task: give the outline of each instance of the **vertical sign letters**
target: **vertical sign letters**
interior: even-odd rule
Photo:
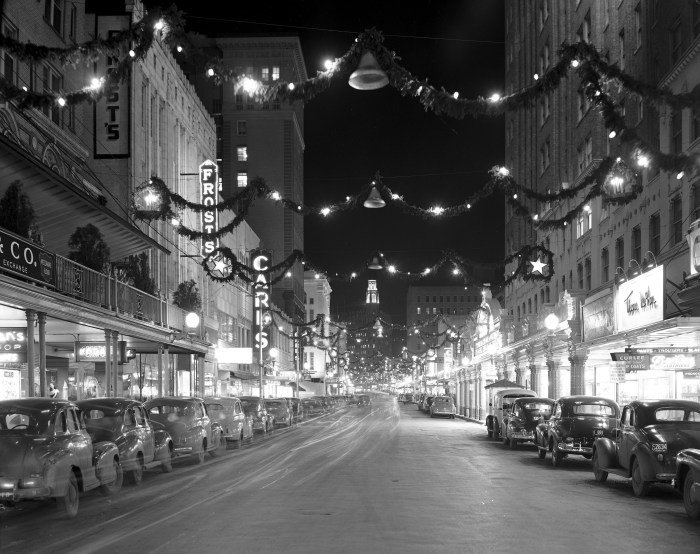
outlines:
[[[122,81],[111,85],[105,90],[105,94],[94,103],[94,155],[95,159],[106,158],[124,158],[130,156],[130,74]],[[122,31],[129,26],[129,16],[96,16],[96,25],[95,34],[103,38],[107,38]],[[95,74],[97,78],[108,75],[112,72],[125,52],[115,56],[100,56],[95,66]]]
[[[252,264],[254,270],[253,277],[254,281],[253,285],[254,297],[253,332],[254,350],[258,353],[261,363],[264,358],[264,352],[269,348],[269,337],[265,322],[265,314],[270,310],[270,276],[269,272],[271,263],[271,253],[260,250],[253,253]]]
[[[218,231],[218,210],[214,207],[218,202],[218,165],[210,160],[207,160],[199,166],[199,173],[201,200],[201,204],[208,208],[201,212],[201,228],[204,235],[202,238],[201,254],[205,259],[212,254],[219,246],[219,239],[210,235]]]

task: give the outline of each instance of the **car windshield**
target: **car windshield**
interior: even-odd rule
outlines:
[[[615,411],[613,407],[607,404],[587,403],[582,403],[580,404],[574,404],[571,408],[572,413],[575,415],[586,416],[615,416]]]
[[[434,399],[434,403],[439,403],[450,404],[452,403],[452,399],[448,397],[438,397]]]
[[[539,403],[534,402],[530,403],[523,404],[523,408],[529,415],[550,415],[552,410],[552,405],[548,403]]]
[[[179,417],[185,416],[186,411],[186,407],[182,405],[164,404],[159,405],[151,405],[148,410],[149,414],[153,416],[166,415],[173,415]]]
[[[0,433],[5,434],[30,434],[35,435],[45,430],[46,426],[46,422],[45,418],[39,418],[37,412],[25,410],[14,407],[4,407],[0,409]]]
[[[689,422],[700,424],[700,411],[693,409],[687,409],[676,407],[659,407],[654,412],[654,417],[657,423]]]

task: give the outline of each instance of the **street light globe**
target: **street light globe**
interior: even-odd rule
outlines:
[[[269,350],[269,356],[274,359],[277,359],[279,355],[279,349],[274,347]]]
[[[200,323],[200,319],[199,315],[195,312],[189,312],[185,317],[185,325],[190,329],[194,329],[198,327]]]
[[[311,367],[309,362],[304,362],[303,365],[304,370],[307,370],[307,372],[310,368]]]
[[[551,313],[545,317],[544,323],[546,328],[551,331],[555,330],[559,325],[560,321],[557,315],[553,313]]]

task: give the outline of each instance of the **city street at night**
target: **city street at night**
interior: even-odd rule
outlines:
[[[370,408],[349,405],[320,418],[275,433],[264,440],[204,462],[203,468],[190,460],[176,461],[172,475],[149,470],[140,487],[125,485],[120,494],[107,501],[95,491],[82,496],[79,519],[68,521],[60,517],[53,502],[27,503],[5,513],[2,523],[2,552],[267,552],[508,552],[597,552],[658,552],[661,544],[664,551],[697,552],[700,530],[683,512],[682,501],[669,486],[656,487],[647,498],[635,499],[628,481],[612,477],[604,484],[595,483],[589,461],[579,457],[565,458],[562,468],[552,468],[548,460],[540,460],[533,446],[520,446],[515,452],[487,438],[484,426],[458,419],[433,419],[410,404],[397,403],[395,397],[378,394]]]

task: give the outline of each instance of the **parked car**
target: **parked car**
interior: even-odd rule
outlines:
[[[535,430],[538,424],[548,421],[551,415],[556,400],[540,397],[528,397],[515,398],[508,412],[504,412],[501,434],[502,435],[504,444],[508,444],[511,449],[516,448],[519,443],[526,442],[534,442],[535,438]]]
[[[159,397],[147,401],[144,405],[154,426],[163,428],[171,435],[174,447],[172,452],[176,456],[195,456],[199,464],[203,462],[207,451],[212,456],[216,456],[226,450],[226,443],[221,425],[217,422],[212,422],[208,414],[203,399],[194,397]]]
[[[303,398],[301,401],[303,409],[307,416],[308,417],[316,417],[325,413],[325,410],[322,402],[316,398],[312,397],[310,398]]]
[[[557,399],[550,420],[538,424],[535,438],[539,457],[545,459],[547,452],[552,452],[551,461],[553,466],[558,466],[566,455],[581,455],[590,460],[593,454],[593,446],[595,439],[602,437],[612,439],[620,411],[619,406],[612,400],[606,398],[591,396],[568,396]]]
[[[680,491],[683,497],[684,507],[688,516],[693,519],[700,519],[700,449],[683,449],[678,454],[676,458],[676,475],[674,482],[676,489]]]
[[[305,420],[304,413],[300,399],[295,397],[285,397],[288,403],[292,414],[292,419],[293,423],[297,423]]]
[[[331,413],[335,411],[336,407],[335,403],[332,398],[333,397],[327,396],[318,396],[317,398],[319,399],[324,407],[324,409],[327,413]]]
[[[610,472],[631,479],[634,494],[639,497],[646,496],[652,483],[671,483],[676,476],[676,457],[681,450],[688,448],[700,448],[700,403],[691,401],[669,399],[657,401],[634,401],[623,407],[622,414],[611,438],[599,438],[595,440],[593,454],[593,470],[596,481],[604,482]]]
[[[516,398],[528,396],[533,397],[539,396],[535,391],[522,388],[499,389],[494,395],[493,399],[489,404],[489,409],[485,420],[487,431],[487,436],[499,440],[501,433],[501,426],[504,419],[504,412],[507,412]]]
[[[419,409],[424,412],[427,413],[429,412],[430,404],[435,396],[429,395],[427,395],[423,397],[422,401],[419,405]]]
[[[207,410],[212,421],[216,422],[221,426],[223,435],[228,444],[233,443],[234,447],[241,448],[245,440],[252,440],[253,436],[253,420],[252,416],[246,415],[241,405],[241,401],[235,397],[205,397],[204,402]]]
[[[163,429],[155,429],[143,404],[137,400],[124,398],[95,398],[76,402],[84,419],[87,430],[93,442],[108,441],[114,442],[118,446],[120,462],[124,472],[133,484],[138,485],[142,482],[144,470],[159,466],[166,473],[172,471],[172,458],[174,445],[169,433]]]
[[[359,394],[357,398],[357,406],[360,407],[369,407],[371,404],[371,400],[369,395],[365,394]]]
[[[273,430],[274,421],[270,413],[268,415],[263,399],[257,396],[239,396],[244,413],[252,418],[253,428],[254,432],[265,434]]]
[[[265,406],[269,414],[273,414],[274,418],[273,425],[280,427],[289,427],[292,423],[292,414],[286,399],[282,398],[278,398],[276,399],[265,399]]]
[[[80,415],[78,407],[72,402],[45,398],[27,398],[0,401],[0,504],[9,505],[26,500],[55,499],[58,507],[67,517],[73,518],[78,514],[80,493],[99,488],[104,495],[112,495],[120,490],[123,480],[123,473],[116,444],[110,441],[93,442]]]
[[[446,416],[455,420],[456,410],[453,399],[448,396],[438,396],[434,398],[429,410],[431,417]]]
[[[416,400],[417,408],[418,410],[422,410],[422,407],[425,399],[427,395],[425,393],[421,393],[417,398]]]

